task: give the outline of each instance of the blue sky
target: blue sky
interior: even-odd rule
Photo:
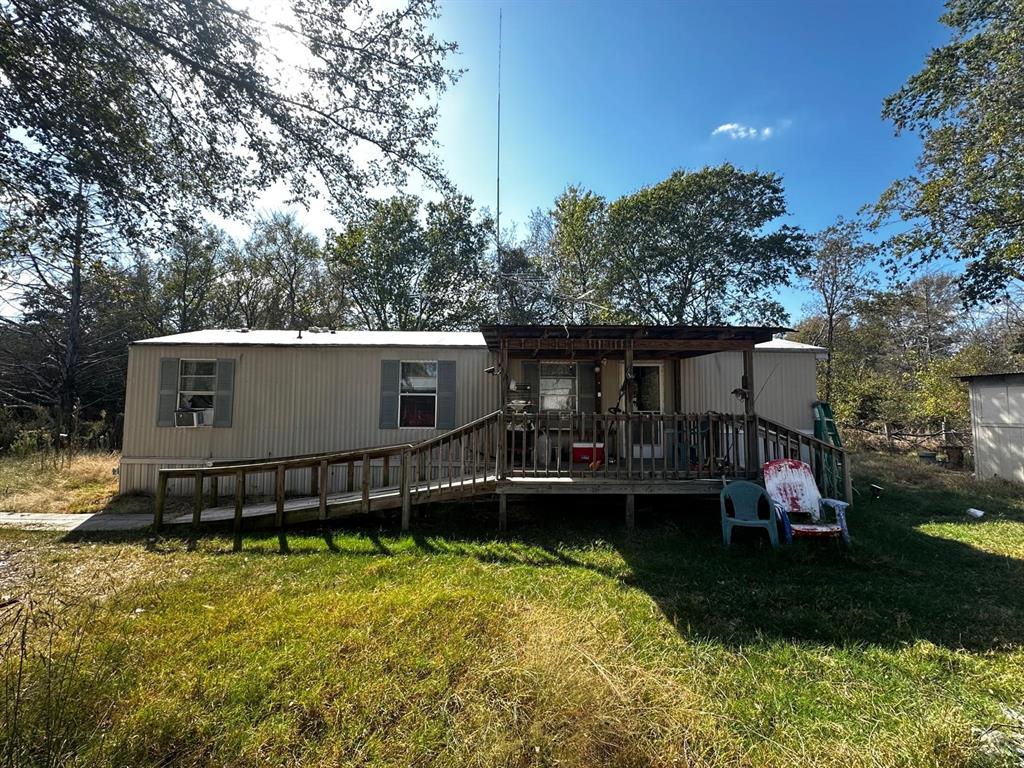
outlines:
[[[929,0],[874,2],[673,2],[637,3],[473,2],[445,2],[435,30],[461,46],[455,64],[468,72],[442,99],[438,141],[452,181],[481,205],[494,207],[496,85],[498,8],[503,14],[502,106],[502,224],[519,223],[522,233],[531,209],[547,206],[568,183],[579,183],[611,199],[667,177],[674,170],[730,161],[743,168],[781,173],[791,212],[788,222],[814,231],[874,200],[890,181],[911,171],[919,148],[915,137],[894,137],[892,127],[880,118],[881,102],[921,66],[929,50],[948,39],[948,32],[938,21],[943,4]],[[795,321],[806,298],[798,291],[787,291],[782,298]],[[741,126],[712,135],[718,126]]]
[[[436,34],[461,46],[451,65],[466,70],[461,80],[441,97],[438,136],[440,156],[452,181],[480,205],[494,210],[498,12],[503,12],[502,111],[502,228],[515,223],[524,235],[530,210],[547,206],[571,182],[592,189],[610,200],[663,179],[676,169],[693,169],[728,161],[742,168],[781,173],[791,213],[786,222],[813,232],[875,200],[891,181],[912,172],[919,147],[915,136],[895,137],[892,126],[880,118],[882,100],[920,69],[929,50],[948,41],[949,32],[938,20],[944,8],[938,0],[783,1],[577,2],[442,0],[441,17],[433,24]],[[298,215],[313,233],[338,226],[322,202]],[[780,296],[795,323],[809,297],[801,290],[785,290]],[[283,208],[285,192],[279,187],[260,196],[257,209]],[[273,17],[282,9],[276,0],[249,0]],[[246,222],[221,222],[238,238],[248,231]],[[427,192],[413,182],[411,192]]]

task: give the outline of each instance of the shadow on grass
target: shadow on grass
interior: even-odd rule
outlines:
[[[776,553],[754,535],[740,536],[730,551],[722,548],[716,500],[660,498],[638,506],[638,529],[628,536],[624,529],[622,500],[616,497],[553,497],[510,505],[510,533],[498,535],[496,505],[453,505],[429,508],[415,521],[410,544],[402,545],[396,518],[353,518],[340,527],[292,529],[287,533],[247,534],[249,543],[278,540],[278,548],[246,547],[245,554],[274,556],[308,554],[378,557],[395,555],[472,557],[484,562],[537,567],[584,568],[648,595],[682,636],[705,637],[735,645],[769,641],[896,646],[921,640],[950,648],[997,650],[1019,647],[1024,633],[1024,560],[990,553],[965,543],[924,533],[919,526],[929,522],[990,526],[986,521],[968,522],[962,513],[972,500],[965,494],[893,490],[874,502],[863,493],[849,516],[856,547],[848,555],[831,543],[801,543]],[[996,518],[1020,522],[1024,515],[1007,507],[1005,511],[991,510]],[[613,548],[623,560],[605,556]],[[991,537],[1002,535],[990,525]],[[217,554],[232,555],[226,547]]]

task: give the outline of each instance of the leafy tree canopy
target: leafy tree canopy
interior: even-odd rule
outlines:
[[[729,322],[784,323],[787,314],[774,296],[778,287],[794,283],[808,256],[807,238],[796,228],[784,225],[768,229],[787,213],[781,178],[775,174],[740,170],[729,163],[692,172],[676,171],[666,180],[613,202],[608,211],[608,294],[621,320],[670,324],[713,324]]]
[[[471,199],[461,195],[425,205],[416,196],[400,195],[377,203],[367,217],[351,224],[334,238],[330,264],[336,287],[342,290],[351,308],[350,325],[375,330],[470,330],[494,315],[493,273],[486,257],[494,222],[488,217],[476,217]]]
[[[433,0],[412,0],[394,11],[376,12],[368,0],[295,0],[291,4],[292,22],[267,26],[225,1],[160,0],[0,0],[0,200],[44,218],[61,209],[69,187],[84,183],[107,214],[126,224],[182,204],[199,204],[229,215],[246,209],[255,191],[278,181],[287,184],[296,198],[308,198],[322,183],[337,209],[348,209],[369,187],[400,180],[412,168],[437,181],[443,176],[429,150],[436,117],[432,96],[455,77],[443,62],[455,46],[435,39],[425,28],[435,13]],[[294,53],[294,61],[275,56],[272,37]]]
[[[604,278],[607,241],[607,204],[604,197],[571,184],[555,201],[550,211],[534,210],[531,219],[530,250],[547,277],[551,320],[572,323],[598,323],[605,313],[600,304],[604,297]]]
[[[954,31],[950,43],[931,51],[922,70],[885,101],[882,115],[893,122],[897,131],[919,133],[923,146],[915,175],[893,183],[874,207],[876,226],[898,219],[910,226],[888,240],[894,258],[917,264],[948,258],[967,263],[961,282],[965,299],[973,303],[998,300],[1007,288],[1024,285],[1024,0],[949,0],[942,21]]]

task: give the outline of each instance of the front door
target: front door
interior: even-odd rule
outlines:
[[[633,365],[634,380],[632,406],[633,413],[659,415],[663,414],[663,368],[661,362],[638,362]],[[652,458],[662,458],[662,421],[658,419],[646,420],[640,419],[633,425],[633,457]]]

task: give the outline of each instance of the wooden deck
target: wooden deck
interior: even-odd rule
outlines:
[[[282,526],[400,508],[403,529],[409,529],[413,505],[497,495],[499,526],[505,528],[508,496],[537,494],[624,495],[627,526],[631,526],[635,495],[717,495],[726,481],[740,478],[757,479],[762,462],[778,458],[797,458],[810,463],[825,496],[848,498],[851,493],[847,459],[842,449],[756,416],[722,414],[552,415],[494,413],[418,444],[271,459],[218,466],[160,470],[153,528],[233,522],[236,533],[244,526]],[[168,480],[191,480],[193,493],[192,513],[164,519]],[[272,501],[246,499],[246,478],[265,473],[273,474],[275,493]],[[285,495],[287,472],[299,470],[309,477],[309,495]],[[588,464],[571,461],[572,446],[592,447],[591,455],[603,457]],[[233,504],[220,504],[221,479],[231,485]],[[344,487],[330,487],[341,475]],[[329,470],[344,464],[344,475]]]
[[[414,489],[414,493],[424,493],[421,503],[500,495],[591,495],[595,494],[624,495],[682,495],[717,496],[723,485],[722,480],[628,481],[601,478],[571,477],[508,478],[499,482],[494,474],[477,480],[472,495],[457,484],[451,488],[434,488],[428,492],[425,483]],[[366,505],[360,492],[329,494],[326,499],[325,515],[321,517],[319,496],[286,497],[283,506],[283,523],[287,525],[343,518],[372,512],[402,509],[401,489],[397,486],[372,490]],[[257,528],[276,524],[277,501],[269,500],[243,504],[241,516],[246,526]],[[235,520],[235,505],[222,505],[202,509],[199,522],[203,524],[229,523]],[[168,518],[164,523],[173,526],[191,525],[195,519],[191,512]]]

